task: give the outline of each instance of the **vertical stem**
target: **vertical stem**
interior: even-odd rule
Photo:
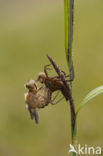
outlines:
[[[69,31],[68,27],[69,25],[68,15],[69,7],[68,1],[69,2],[68,0],[64,0],[64,10],[65,24],[65,52],[67,61],[68,63],[68,45],[69,37],[68,39],[69,35],[68,37]],[[68,64],[69,66],[69,63]]]
[[[68,27],[69,32],[68,35],[68,61],[69,65],[70,79],[72,79],[72,67],[73,69],[72,64],[73,66],[72,59],[72,49],[73,35],[73,19],[74,21],[73,16],[73,12],[74,4],[74,0],[68,0],[69,2],[68,18],[68,24],[69,22]],[[71,82],[71,87],[72,85],[72,80]]]
[[[66,57],[69,69],[70,77],[71,80],[72,78],[72,67],[73,69],[72,65],[73,67],[72,56],[72,48],[73,34],[73,20],[74,14],[73,10],[74,6],[74,0],[64,0],[64,12],[65,16],[64,14],[65,18],[65,49]],[[72,83],[71,81],[71,85],[72,87]]]
[[[65,49],[66,57],[69,69],[70,77],[70,79],[72,79],[73,74],[72,70],[73,72],[73,67],[72,54],[72,50],[73,34],[73,28],[74,12],[74,0],[64,0],[64,5],[65,21]],[[70,102],[71,118],[71,122],[72,138],[72,143],[76,149],[76,145],[77,129],[76,122],[75,107],[72,103],[73,102],[69,101]],[[71,89],[71,95],[72,93],[72,82],[70,83]],[[76,153],[73,153],[73,156],[76,156]],[[74,113],[74,117],[73,115]]]

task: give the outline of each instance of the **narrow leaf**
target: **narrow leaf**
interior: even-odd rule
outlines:
[[[78,107],[76,113],[77,115],[78,113],[82,107],[84,107],[89,101],[93,99],[97,96],[101,94],[103,94],[103,86],[101,86],[97,88],[88,93],[87,96],[86,96]]]
[[[73,70],[72,64],[73,66],[72,57],[72,49],[73,35],[73,23],[74,17],[73,19],[74,15],[74,0],[64,0],[64,6],[65,20],[65,52],[67,61],[70,74],[70,79],[72,79],[72,68]],[[72,85],[72,80],[70,83],[71,87]]]

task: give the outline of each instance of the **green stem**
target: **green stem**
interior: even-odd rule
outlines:
[[[76,150],[77,148],[77,124],[75,119],[75,126],[72,132],[73,135],[72,140],[72,144]],[[73,153],[73,156],[76,156],[76,153]]]
[[[69,69],[70,77],[71,80],[72,78],[72,64],[73,66],[72,57],[72,48],[73,34],[73,8],[74,0],[64,0],[64,6],[65,20],[65,49],[66,57]],[[70,85],[72,86],[72,81]]]
[[[73,66],[72,59],[72,48],[73,34],[73,15],[72,4],[73,0],[67,0],[70,1],[69,4],[69,10],[68,14],[69,12],[68,19],[69,24],[68,27],[69,32],[68,35],[68,57],[69,69],[70,75],[70,79],[72,79],[72,64]],[[71,85],[72,87],[72,83],[71,81]]]
[[[72,69],[73,70],[72,52],[72,48],[73,36],[73,25],[74,9],[74,0],[64,0],[64,5],[65,21],[65,49],[66,57],[69,69],[70,77],[71,80],[73,75]],[[77,130],[76,117],[76,113],[74,112],[75,117],[73,117],[73,110],[75,111],[75,109],[74,105],[71,105],[70,110],[71,108],[71,121],[72,137],[72,143],[75,148],[76,148],[77,140]],[[72,81],[70,84],[72,90]],[[73,156],[76,156],[76,153],[73,153]],[[72,118],[73,119],[74,118],[75,121],[73,122]]]
[[[64,0],[64,12],[65,16],[64,14],[65,20],[65,50],[66,58],[69,66],[68,57],[68,43],[69,39],[68,36],[69,32],[68,25],[69,27],[68,14],[69,7],[68,0]]]

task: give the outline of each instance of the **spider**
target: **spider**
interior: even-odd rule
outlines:
[[[61,92],[65,98],[66,100],[70,100],[68,98],[68,94],[66,90],[65,91],[65,87],[59,76],[48,76],[48,74],[47,70],[51,70],[51,68],[48,68],[51,64],[44,66],[44,72],[41,72],[39,73],[37,81],[38,81],[43,84],[43,82],[48,89],[49,87],[49,89],[52,93],[58,90],[61,91]],[[65,75],[67,74],[63,71],[60,71],[64,74],[65,78],[69,77],[69,75]],[[70,80],[65,80],[68,82],[73,81],[74,77]]]
[[[32,121],[35,117],[35,122],[38,123],[39,123],[39,116],[37,110],[38,109],[43,108],[49,104],[49,103],[54,104],[58,103],[60,101],[58,101],[55,103],[52,102],[56,99],[56,98],[58,94],[56,94],[56,95],[52,100],[52,93],[50,89],[46,87],[42,87],[38,88],[36,82],[33,80],[29,80],[31,81],[27,82],[25,86],[28,90],[27,94],[26,92],[25,95],[25,99],[26,107],[28,110],[30,114]]]

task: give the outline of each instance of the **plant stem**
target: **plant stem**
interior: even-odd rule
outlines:
[[[73,34],[73,26],[74,12],[74,0],[64,0],[64,7],[65,21],[65,49],[66,57],[69,69],[70,77],[71,80],[73,75],[72,71],[74,70],[72,70],[73,68],[72,53],[72,48]],[[70,84],[72,87],[72,82]]]
[[[64,4],[65,20],[65,49],[66,57],[69,69],[70,77],[71,80],[73,76],[73,70],[74,72],[73,67],[72,54],[72,50],[73,34],[73,29],[74,13],[74,0],[64,0]],[[72,138],[72,143],[75,148],[76,148],[77,136],[77,131],[76,116],[74,102],[72,104],[71,101],[68,102],[70,102],[71,118],[71,122]],[[72,88],[72,80],[70,84],[71,88]],[[75,115],[74,116],[74,122],[73,119],[73,111]],[[76,156],[76,153],[73,153],[73,156]],[[72,89],[71,90],[71,95],[72,93]]]
[[[68,27],[69,32],[68,35],[68,61],[69,65],[70,79],[72,79],[72,64],[73,66],[72,59],[72,48],[73,34],[73,8],[72,10],[73,3],[72,5],[73,1],[74,0],[67,0],[70,1],[69,3],[69,7],[68,11],[69,9],[68,16],[68,24],[69,22]],[[71,82],[71,87],[72,85],[72,80]]]
[[[77,130],[76,125],[76,120],[75,122],[76,116],[75,112],[74,101],[72,95],[71,88],[67,83],[66,79],[65,81],[65,76],[64,75],[61,71],[58,66],[55,62],[51,57],[47,55],[47,56],[49,60],[53,66],[58,75],[63,83],[65,88],[66,95],[68,95],[68,100],[70,103],[71,116],[71,120],[72,134],[72,143],[74,146],[75,148],[76,146],[75,147],[76,144],[76,134]],[[75,156],[75,153],[73,153],[73,156]]]
[[[68,48],[69,34],[69,29],[68,28],[69,24],[68,15],[69,7],[68,0],[64,0],[64,10],[65,24],[65,50],[66,58],[69,66],[68,57]]]

